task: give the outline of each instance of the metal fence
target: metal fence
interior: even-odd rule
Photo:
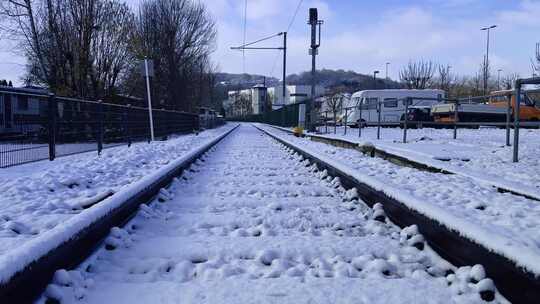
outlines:
[[[283,127],[294,127],[298,126],[299,122],[299,108],[302,103],[296,103],[292,104],[286,105],[278,109],[268,112],[260,114],[245,115],[241,116],[236,116],[228,118],[227,120],[232,121],[257,122],[280,126]]]
[[[428,98],[408,97],[394,100],[406,106],[401,110],[396,112],[399,116],[399,120],[387,121],[382,118],[382,114],[385,101],[378,100],[376,104],[370,105],[363,104],[351,107],[346,107],[337,112],[333,111],[324,111],[320,113],[317,128],[318,133],[338,133],[338,126],[342,126],[344,136],[351,131],[351,127],[357,128],[358,137],[362,137],[362,129],[366,127],[377,127],[377,139],[381,139],[381,127],[400,127],[403,131],[403,143],[407,142],[408,128],[453,128],[453,138],[457,140],[459,128],[477,128],[485,126],[502,128],[506,129],[506,146],[511,146],[511,130],[514,129],[514,151],[518,151],[519,137],[519,128],[540,128],[540,123],[538,115],[528,120],[521,118],[523,113],[519,111],[522,97],[519,91],[502,95],[496,95],[460,98],[449,99],[439,98]],[[410,111],[413,107],[415,101],[427,101],[452,105],[454,110],[449,121],[418,120],[410,118]],[[491,116],[479,116],[475,118],[468,118],[463,116],[459,109],[465,105],[479,105],[487,103],[493,96],[505,97],[504,104],[498,105],[501,110],[497,117]],[[375,121],[371,120],[363,120],[367,111],[376,115]],[[540,83],[540,79],[520,80],[522,84]],[[533,106],[540,112],[540,99]],[[514,162],[517,162],[517,152],[514,152]],[[351,117],[353,111],[356,115]],[[516,100],[513,96],[519,96]],[[432,116],[432,112],[427,116]]]
[[[134,142],[149,140],[150,136],[149,113],[147,108],[125,105],[112,104],[103,102],[60,97],[38,91],[0,88],[0,168],[47,159],[54,160],[56,157],[92,151],[100,153],[104,149],[121,145],[130,145]],[[157,138],[164,139],[170,134],[191,132],[199,128],[199,115],[160,109],[153,109],[154,131]],[[219,122],[212,122],[212,127],[217,126]]]

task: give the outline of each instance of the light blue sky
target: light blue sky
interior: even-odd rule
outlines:
[[[494,72],[501,67],[505,73],[516,72],[526,77],[531,75],[530,59],[533,55],[536,42],[540,42],[540,0],[418,0],[414,1],[390,0],[304,0],[289,34],[288,74],[310,69],[310,59],[308,55],[309,31],[306,23],[308,7],[318,7],[320,18],[324,20],[322,44],[318,58],[318,67],[353,70],[364,73],[379,69],[384,72],[385,61],[391,62],[389,76],[397,79],[399,68],[410,60],[424,58],[452,66],[452,70],[460,74],[474,74],[477,70],[485,52],[486,34],[479,29],[484,26],[496,24],[500,27],[493,30],[490,56]],[[213,56],[223,72],[244,72],[244,66],[241,52],[229,50],[231,46],[241,44],[243,37],[243,0],[203,0],[215,17],[219,34],[216,51]],[[250,41],[285,30],[294,13],[299,0],[248,0],[246,41]],[[252,51],[245,54],[245,72],[281,77],[281,56],[274,51]],[[9,52],[11,47],[3,40],[0,44],[0,78],[15,78],[22,73],[22,66],[14,63],[24,63],[23,58]],[[277,38],[264,45],[279,46],[281,41]],[[129,0],[135,8],[140,0]]]

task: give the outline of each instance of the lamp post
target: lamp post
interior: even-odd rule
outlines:
[[[496,25],[492,25],[492,26],[481,28],[481,31],[487,31],[486,53],[484,65],[484,95],[487,95],[487,87],[488,75],[489,55],[490,35],[490,30],[495,28],[498,26]]]
[[[374,87],[375,91],[377,89],[377,85],[376,80],[377,79],[376,76],[379,72],[380,74],[380,71],[376,70],[373,72]]]

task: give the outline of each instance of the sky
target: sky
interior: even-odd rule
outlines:
[[[297,6],[301,3],[298,13],[288,32],[287,74],[310,70],[311,60],[308,54],[309,43],[308,8],[318,7],[320,19],[324,20],[321,44],[316,68],[343,69],[368,74],[377,69],[384,75],[386,62],[390,62],[389,77],[396,79],[399,75],[399,69],[412,60],[431,60],[438,63],[451,66],[452,72],[462,75],[472,75],[478,71],[486,51],[486,32],[479,29],[486,26],[497,25],[491,32],[490,57],[493,73],[502,68],[502,74],[515,73],[528,77],[532,74],[530,61],[534,53],[536,43],[540,41],[540,0],[368,0],[247,0],[246,29],[246,43],[286,30],[291,22]],[[229,47],[241,45],[244,40],[244,0],[201,0],[215,19],[218,32],[216,50],[212,56],[222,72],[261,74],[281,78],[282,68],[282,56],[279,50],[247,51],[243,54]],[[14,51],[8,40],[0,42],[0,78],[18,79],[24,70],[24,59]],[[276,47],[282,46],[282,38],[278,37],[257,45]],[[133,7],[137,7],[140,0],[127,0]]]

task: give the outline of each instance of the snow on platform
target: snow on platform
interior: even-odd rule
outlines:
[[[52,298],[67,303],[358,303],[483,303],[479,293],[494,289],[491,280],[486,278],[481,266],[455,268],[439,257],[426,245],[414,226],[402,230],[389,222],[380,221],[381,209],[372,210],[356,198],[354,192],[343,190],[338,180],[330,177],[251,126],[243,125],[182,175],[150,205],[142,205],[138,215],[123,228],[114,228],[102,247],[75,271],[59,270],[40,301]],[[506,303],[505,299],[495,292],[495,303]]]
[[[332,128],[328,128],[329,133],[316,136],[341,139],[360,144],[369,143],[384,151],[451,172],[484,181],[493,185],[530,196],[540,198],[540,130],[534,129],[521,129],[519,151],[520,159],[519,163],[512,163],[513,147],[506,146],[506,130],[497,128],[459,129],[457,139],[453,139],[453,130],[428,128],[420,129],[408,129],[407,144],[402,143],[403,135],[403,130],[398,128],[381,128],[381,140],[376,139],[377,128],[370,127],[362,129],[362,136],[358,138],[358,129],[348,128],[346,136],[342,127],[338,127],[335,135]],[[513,130],[511,130],[511,143],[513,143]]]
[[[104,150],[100,157],[94,152],[70,156],[50,161],[43,161],[0,170],[0,282],[4,282],[13,274],[65,241],[72,237],[77,229],[81,229],[120,204],[122,195],[141,190],[132,187],[143,187],[145,182],[151,182],[152,176],[172,165],[178,160],[231,129],[232,124],[220,128],[203,132],[198,135],[193,134],[174,137],[167,141],[134,144],[130,147],[123,146]]]
[[[407,167],[403,167],[382,159],[369,157],[358,151],[349,149],[335,147],[327,144],[294,137],[286,133],[267,126],[261,126],[270,133],[275,134],[296,146],[306,151],[375,189],[381,191],[403,203],[409,207],[457,232],[461,235],[509,259],[535,275],[540,277],[540,202],[511,194],[512,193],[499,193],[497,189],[490,184],[480,182],[476,179],[460,175],[451,175],[427,172]]]

